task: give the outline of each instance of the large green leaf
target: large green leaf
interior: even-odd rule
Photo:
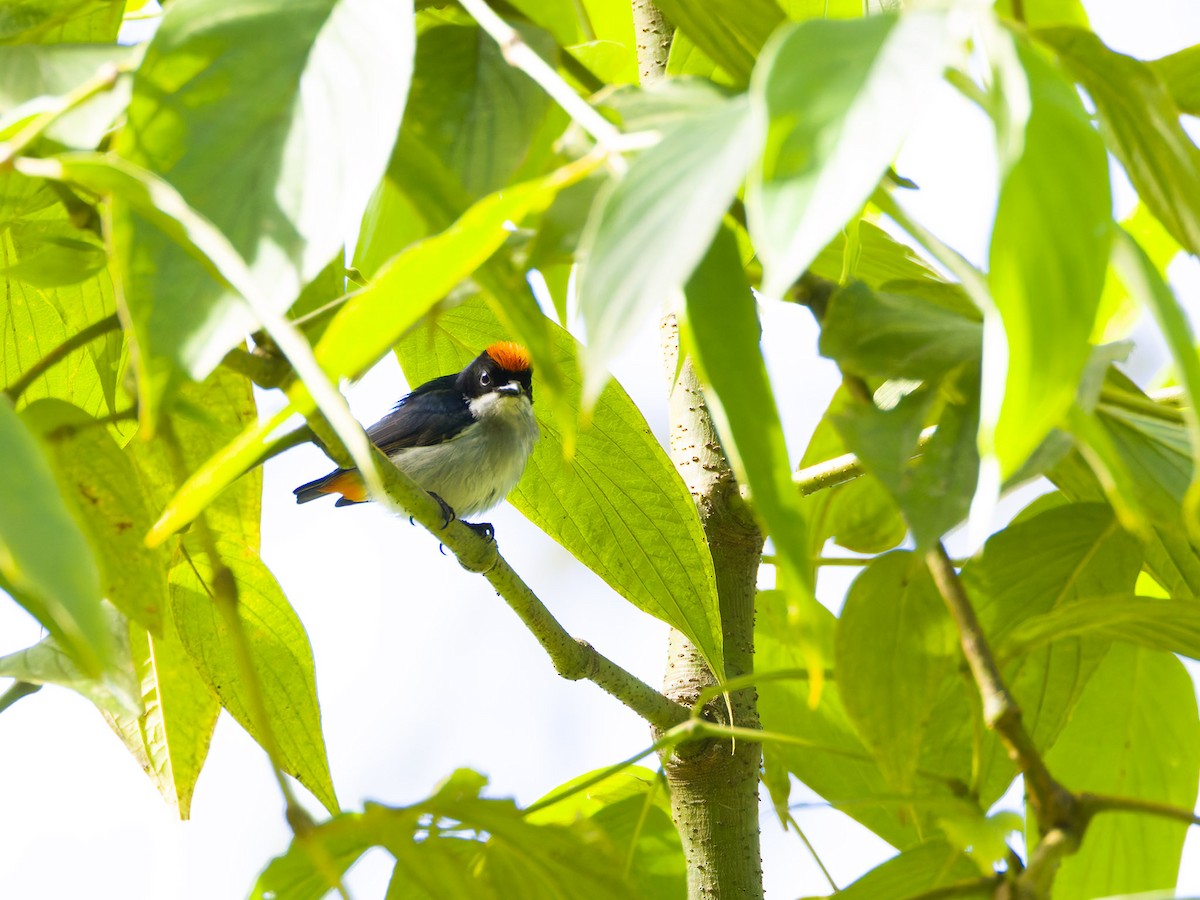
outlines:
[[[199,675],[183,647],[168,613],[161,637],[153,636],[136,624],[129,624],[129,640],[134,672],[140,685],[141,710],[135,715],[126,712],[103,709],[106,719],[145,771],[170,807],[184,820],[189,819],[192,794],[204,762],[220,710],[220,703],[216,695]]]
[[[908,812],[912,807],[942,809],[946,803],[958,803],[945,778],[921,776],[913,792],[899,797],[882,774],[873,755],[854,730],[841,698],[837,679],[825,683],[818,706],[810,705],[809,678],[798,676],[808,667],[799,645],[815,628],[821,654],[826,661],[834,657],[833,635],[836,621],[823,607],[803,608],[777,591],[759,591],[755,625],[756,671],[763,676],[775,671],[789,671],[798,677],[786,679],[762,679],[758,685],[759,709],[765,731],[789,735],[793,742],[764,742],[766,770],[785,769],[834,806],[871,829],[894,846],[905,847],[919,842],[923,824],[933,825],[931,821],[918,822]],[[969,756],[970,735],[964,745]]]
[[[1183,665],[1170,654],[1118,644],[1111,651],[1091,680],[1063,733],[1044,759],[1069,789],[1161,802],[1190,811],[1195,806],[1200,765],[1200,729],[1194,685]],[[1065,858],[1054,884],[1054,900],[1076,900],[1169,889],[1175,887],[1187,825],[1166,819],[1137,813],[1101,814],[1092,820],[1078,852]]]
[[[866,468],[884,484],[903,513],[920,548],[928,548],[966,516],[976,481],[979,463],[975,441],[979,411],[977,370],[968,363],[940,381],[903,396],[892,410],[882,410],[873,403],[854,402],[831,419],[849,449],[857,455]],[[922,428],[936,422],[937,429],[916,459]]]
[[[821,321],[820,352],[837,362],[842,371],[865,378],[900,378],[917,380],[936,379],[962,363],[977,363],[981,355],[982,329],[978,322],[922,298],[918,289],[912,294],[874,292],[861,282],[855,282],[835,292]]]
[[[1081,0],[1026,0],[1015,2],[1011,0],[997,0],[996,10],[1000,15],[1017,18],[1024,24],[1031,27],[1041,27],[1067,24],[1088,27],[1088,17]],[[1020,7],[1020,17],[1013,16],[1014,7]]]
[[[874,753],[888,782],[900,793],[912,791],[925,730],[944,681],[954,679],[959,656],[957,634],[921,557],[898,551],[875,559],[851,586],[837,626],[835,668],[840,695],[855,728]]]
[[[42,436],[65,496],[71,501],[77,519],[83,524],[100,567],[102,590],[105,597],[127,616],[157,634],[161,634],[163,609],[167,604],[167,572],[170,560],[164,550],[147,548],[143,539],[153,520],[153,509],[147,504],[138,472],[129,455],[123,452],[103,426],[77,408],[56,399],[39,400],[22,411],[22,417]]]
[[[71,689],[89,700],[105,715],[118,714],[132,716],[140,712],[141,706],[137,682],[131,658],[127,620],[110,605],[102,606],[106,626],[110,631],[114,653],[114,662],[98,675],[88,675],[53,636],[47,637],[31,647],[0,657],[0,676],[34,684],[51,684]]]
[[[382,176],[402,115],[412,61],[413,25],[407,2],[379,6],[369,0],[272,0],[231,8],[221,0],[183,0],[169,6],[137,72],[126,125],[116,141],[116,151],[130,161],[166,177],[192,207],[221,229],[250,268],[259,293],[274,310],[282,312],[325,265],[359,220],[372,190]],[[179,368],[195,379],[208,374],[253,322],[236,293],[207,273],[119,196],[114,203],[126,273],[125,293],[137,342],[140,383],[144,402],[156,409],[161,390]]]
[[[631,399],[617,383],[610,383],[594,406],[589,426],[580,430],[573,459],[564,458],[562,436],[554,421],[535,404],[541,434],[522,480],[508,497],[514,506],[634,605],[680,630],[699,648],[714,673],[723,678],[722,633],[711,557],[690,493]],[[407,378],[414,385],[462,368],[486,346],[507,336],[483,302],[474,300],[442,314],[428,328],[415,331],[396,348]],[[578,345],[566,331],[550,323],[556,355],[572,386],[576,414],[579,408]]]
[[[990,490],[999,490],[999,480],[1014,473],[1070,408],[1090,352],[1089,339],[1104,282],[1113,219],[1105,149],[1075,89],[1039,52],[1018,39],[1014,45],[1028,85],[1029,116],[1020,134],[1002,119],[996,126],[1003,168],[999,201],[989,254],[989,283],[998,316],[985,327],[982,413],[979,442],[986,465],[984,478]],[[1009,158],[1009,147],[1019,147],[1019,157]],[[1044,215],[1047,207],[1059,211],[1055,216]]]
[[[783,572],[779,585],[811,595],[815,584],[811,576],[808,535],[801,499],[791,479],[791,461],[767,370],[760,351],[761,330],[754,298],[744,276],[733,232],[723,228],[685,287],[688,332],[706,390],[705,397],[725,450],[730,458],[739,482],[750,489],[753,506],[771,537]]]
[[[237,588],[238,611],[262,692],[268,723],[278,749],[282,768],[306,786],[332,814],[339,810],[329,771],[316,693],[312,651],[304,628],[273,577],[253,549],[229,540],[218,543],[222,563],[232,572]],[[182,542],[170,575],[172,615],[181,641],[202,679],[219,696],[222,705],[261,744],[263,739],[254,715],[245,676],[238,665],[233,639],[214,601],[212,562],[190,542]]]
[[[61,643],[88,677],[96,677],[114,657],[112,637],[100,604],[102,593],[99,570],[90,544],[64,499],[45,451],[5,398],[0,398],[0,456],[11,474],[0,480],[0,585],[37,618]]]
[[[715,63],[742,85],[748,82],[757,56],[774,29],[784,21],[784,11],[772,0],[660,0],[658,5],[667,19],[689,38]]]
[[[43,44],[77,42],[81,43],[113,41],[117,37],[125,7],[125,0],[26,0],[8,0],[0,10],[0,44]]]
[[[605,366],[622,350],[627,340],[682,287],[705,253],[760,144],[760,117],[744,96],[702,110],[673,126],[658,144],[641,154],[595,211],[578,280],[579,308],[588,333],[583,400],[590,407],[608,378]]]
[[[902,16],[880,15],[854,21],[811,20],[787,28],[773,39],[755,73],[751,94],[754,106],[769,123],[766,148],[760,164],[753,170],[747,192],[747,213],[755,244],[764,266],[764,294],[781,297],[822,249],[866,201],[898,151],[903,138],[950,60],[953,47],[943,14],[918,12]]]
[[[1035,31],[1036,38],[1053,48],[1074,77],[1085,87],[1095,107],[1106,142],[1121,163],[1141,198],[1182,246],[1195,254],[1200,250],[1200,152],[1179,121],[1180,111],[1167,89],[1147,64],[1108,49],[1094,33],[1082,29],[1057,28]]]
[[[508,63],[496,41],[477,26],[442,25],[423,31],[418,38],[411,94],[405,115],[405,129],[448,164],[468,191],[476,197],[501,188],[522,163],[550,103],[548,96],[532,79]],[[553,63],[554,42],[543,30],[522,26],[519,34],[535,53]]]

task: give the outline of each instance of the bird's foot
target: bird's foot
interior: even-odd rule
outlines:
[[[494,540],[494,529],[491,523],[470,523],[464,522],[463,524],[484,539],[485,541],[490,542]]]
[[[441,526],[443,530],[457,518],[456,514],[452,507],[447,503],[437,494],[433,492],[428,493],[440,506],[443,517],[443,522]]]

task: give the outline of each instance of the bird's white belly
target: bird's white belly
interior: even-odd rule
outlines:
[[[504,398],[491,405],[478,420],[453,439],[442,444],[401,450],[390,457],[394,463],[426,490],[437,494],[463,519],[497,505],[519,481],[538,434],[531,404],[524,398]]]

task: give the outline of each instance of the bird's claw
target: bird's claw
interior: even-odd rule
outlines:
[[[491,523],[470,523],[464,522],[464,524],[486,541],[490,542],[494,540],[494,529]]]
[[[457,517],[455,512],[451,506],[447,503],[437,494],[433,492],[429,492],[430,496],[439,504],[443,517],[442,531],[449,526]]]

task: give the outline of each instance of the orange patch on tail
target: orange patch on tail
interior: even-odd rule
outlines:
[[[321,493],[340,493],[348,502],[362,502],[367,500],[367,493],[361,477],[357,471],[348,471],[338,475],[319,487]]]

